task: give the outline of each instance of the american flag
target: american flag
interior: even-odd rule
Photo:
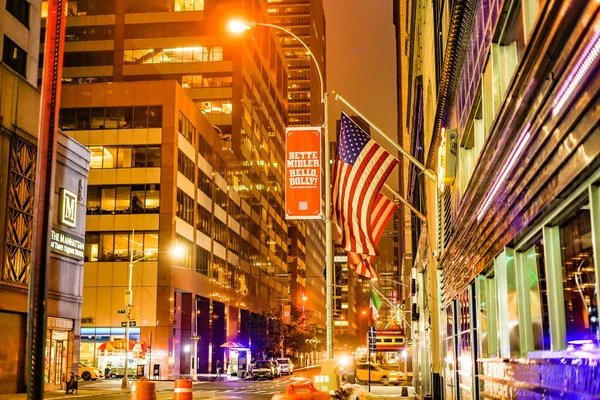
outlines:
[[[371,222],[371,215],[375,200],[383,184],[398,161],[393,157],[374,140],[357,126],[346,114],[342,113],[333,181],[332,196],[333,216],[334,220],[342,230],[342,246],[346,251],[366,255],[378,255],[374,238]]]
[[[377,245],[382,234],[389,221],[398,207],[394,202],[379,192],[371,215],[371,227],[375,245]],[[373,264],[374,256],[368,256],[355,253],[349,251],[348,258],[350,267],[356,270],[358,274],[369,279],[378,279],[378,277]]]

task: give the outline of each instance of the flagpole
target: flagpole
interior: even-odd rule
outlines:
[[[375,130],[380,133],[383,137],[422,171],[428,178],[434,182],[437,182],[437,176],[432,170],[428,169],[408,152],[403,148],[391,139],[380,129],[375,125],[355,108],[344,99],[343,97],[336,93],[335,96],[335,100],[339,100],[371,126]]]
[[[384,187],[387,189],[396,197],[403,203],[420,219],[424,222],[427,223],[427,219],[426,219],[425,215],[420,212],[402,196],[392,188],[388,185],[384,183]]]

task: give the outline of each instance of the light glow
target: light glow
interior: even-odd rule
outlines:
[[[569,74],[567,79],[559,91],[553,105],[553,116],[556,116],[562,109],[567,100],[569,99],[575,89],[577,88],[592,65],[596,60],[600,52],[600,32],[597,32],[596,34],[585,49],[578,61]]]
[[[477,217],[477,220],[481,220],[495,195],[498,190],[504,181],[527,144],[531,136],[529,131],[530,127],[529,123],[525,128],[517,143],[516,148],[512,153],[508,161],[502,170],[498,178],[493,185],[491,190],[486,197],[483,204],[479,210]]]
[[[229,23],[229,30],[234,33],[241,33],[247,30],[249,30],[257,24],[252,22],[241,20],[231,20]]]

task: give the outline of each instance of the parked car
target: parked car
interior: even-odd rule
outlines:
[[[275,360],[270,361],[272,362],[274,370],[274,377],[281,377],[282,371],[280,364]]]
[[[93,380],[94,381],[98,379],[99,378],[103,378],[103,372],[99,369],[95,367],[91,367],[79,361],[78,366],[78,375],[85,381]]]
[[[275,372],[274,367],[272,362],[268,360],[261,360],[255,362],[252,368],[251,373],[252,381],[261,378],[266,378],[272,380],[275,376]]]
[[[290,359],[288,358],[278,358],[277,361],[279,364],[281,369],[281,373],[284,374],[293,374],[294,370],[294,365]]]
[[[399,385],[401,381],[406,381],[407,379],[406,375],[402,372],[385,368],[385,367],[379,364],[373,364],[364,363],[356,365],[356,379],[365,382],[369,380],[372,382],[379,382],[385,385],[387,385],[391,383],[395,385]],[[370,379],[369,376],[369,367],[370,369]]]

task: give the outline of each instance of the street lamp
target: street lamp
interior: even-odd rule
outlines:
[[[295,296],[289,299],[283,297],[279,300],[281,300],[281,311],[280,334],[280,357],[283,358],[285,357],[284,344],[284,336],[283,331],[284,331],[283,327],[284,323],[283,324],[284,312],[284,301],[288,300],[291,304],[291,301],[297,298],[299,296]],[[307,296],[303,293],[301,297],[304,303],[307,299]],[[303,302],[302,309],[302,314],[303,320],[304,322],[304,309],[305,307]]]
[[[133,268],[135,263],[148,259],[150,257],[163,253],[170,253],[173,258],[177,259],[182,257],[185,251],[184,247],[177,246],[169,250],[153,252],[149,251],[145,252],[143,256],[135,260],[133,258],[133,240],[132,242],[130,256],[129,269],[128,290],[125,291],[126,321],[126,330],[125,335],[126,339],[125,366],[125,373],[120,388],[125,389],[129,387],[128,374],[129,329],[130,325],[130,319],[132,306],[131,302],[132,298],[132,282]]]
[[[328,94],[325,89],[323,75],[319,63],[309,47],[296,35],[283,27],[277,25],[252,21],[238,20],[232,20],[229,24],[229,29],[235,33],[240,33],[257,26],[262,26],[269,27],[280,30],[295,38],[306,50],[314,62],[319,76],[320,82],[322,103],[324,108],[324,124],[323,122],[324,138],[325,180],[325,208],[324,219],[326,230],[326,325],[327,334],[326,336],[327,358],[333,359],[333,310],[332,306],[333,298],[333,292],[332,247],[331,210],[330,173],[329,141],[328,118]]]

